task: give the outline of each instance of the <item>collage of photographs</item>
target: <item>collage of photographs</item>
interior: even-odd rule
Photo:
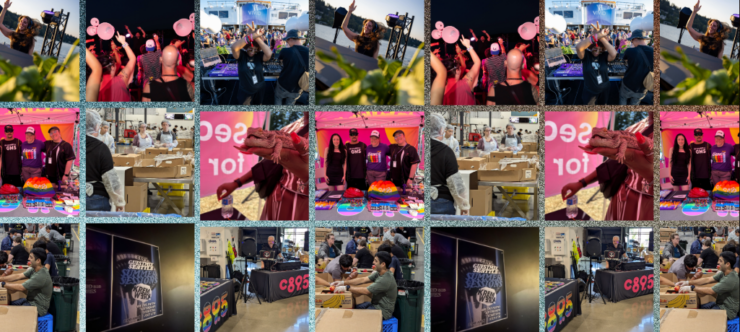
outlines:
[[[121,4],[100,0],[0,0],[0,186],[0,332],[236,332],[268,329],[279,332],[586,332],[740,332],[740,4],[734,0],[535,0],[504,1],[445,0],[131,0]]]

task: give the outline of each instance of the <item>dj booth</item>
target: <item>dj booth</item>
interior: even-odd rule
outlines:
[[[267,302],[271,302],[308,293],[310,283],[308,269],[301,268],[296,270],[280,271],[271,271],[263,269],[257,270],[252,270],[250,280],[255,292]]]
[[[619,271],[600,269],[596,271],[595,278],[595,282],[605,298],[615,303],[619,301],[640,296],[653,294],[654,282],[654,271],[651,266],[649,269],[645,269],[630,271]]]

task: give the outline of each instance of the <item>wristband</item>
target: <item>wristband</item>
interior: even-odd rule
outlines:
[[[243,184],[240,179],[241,178],[237,178],[234,182],[236,182],[239,188],[240,187],[243,185]]]
[[[587,182],[582,178],[578,180],[580,181],[579,182],[582,184],[583,188],[584,188],[588,186]]]
[[[695,285],[691,285],[691,290],[694,291],[695,289]]]
[[[122,47],[124,47],[124,48],[129,46],[129,44],[128,43],[124,43],[123,42]]]
[[[345,285],[346,289],[346,291],[349,291],[350,287],[350,285]]]
[[[471,51],[472,51],[472,47],[467,47],[466,50]]]

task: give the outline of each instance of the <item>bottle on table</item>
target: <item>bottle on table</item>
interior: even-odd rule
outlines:
[[[577,202],[578,204],[578,199],[577,195],[573,195],[573,196],[568,198],[566,202],[567,206],[566,209],[566,216],[570,219],[574,219],[577,217],[578,213],[578,209]]]

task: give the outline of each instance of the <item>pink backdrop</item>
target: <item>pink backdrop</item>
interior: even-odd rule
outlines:
[[[610,113],[606,112],[546,112],[545,117],[545,193],[545,197],[548,197],[561,194],[562,187],[567,183],[574,182],[595,170],[603,162],[603,157],[586,153],[578,147],[587,145],[593,127],[607,127]]]
[[[695,141],[693,134],[693,128],[678,128],[676,129],[666,129],[661,132],[662,145],[661,147],[664,158],[664,163],[661,164],[661,167],[667,167],[670,157],[669,152],[674,143],[675,137],[679,134],[683,134],[686,138],[689,144]],[[713,145],[715,144],[715,135],[718,130],[723,130],[725,135],[725,144],[729,144],[731,147],[738,143],[738,134],[739,128],[702,128],[703,136],[703,140]]]
[[[247,127],[262,127],[265,119],[266,112],[200,112],[200,196],[204,197],[215,194],[218,187],[223,183],[232,181],[249,171],[258,160],[257,156],[244,155],[236,150],[233,146],[242,144],[246,137]],[[252,186],[251,183],[244,186]]]

